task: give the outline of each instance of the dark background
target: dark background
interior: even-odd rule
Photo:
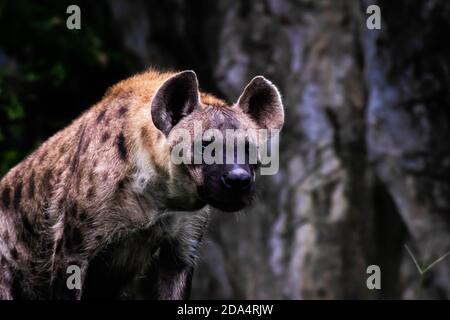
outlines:
[[[406,244],[424,266],[450,251],[450,89],[450,2],[445,0],[375,1],[338,0],[190,1],[173,0],[163,1],[42,1],[0,0],[0,177],[41,143],[102,97],[109,85],[151,66],[164,70],[195,69],[202,89],[234,102],[250,79],[261,74],[272,80],[283,94],[286,111],[286,123],[281,139],[281,167],[278,176],[260,178],[260,197],[250,212],[239,215],[215,215],[194,278],[193,298],[245,298],[302,299],[365,298],[450,299],[450,258],[444,260],[421,276],[406,251]],[[382,29],[374,32],[366,28],[366,7],[378,3],[382,14]],[[373,263],[381,267],[382,290],[368,290],[366,268]],[[81,30],[68,30],[66,9],[72,3],[81,7]]]

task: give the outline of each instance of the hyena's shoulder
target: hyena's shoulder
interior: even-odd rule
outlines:
[[[35,229],[55,221],[59,217],[51,217],[52,213],[58,213],[67,202],[77,202],[78,206],[86,207],[99,201],[113,197],[116,190],[125,187],[125,179],[133,167],[133,158],[136,151],[136,140],[144,138],[150,140],[157,135],[148,122],[150,113],[144,108],[149,103],[154,92],[170,74],[161,74],[150,71],[123,81],[112,87],[100,102],[90,108],[66,127],[55,134],[5,175],[0,181],[0,247],[12,247],[14,243],[22,242],[39,231]],[[9,252],[2,256],[11,256]]]

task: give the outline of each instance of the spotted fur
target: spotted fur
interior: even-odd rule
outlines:
[[[169,147],[166,135],[156,128],[152,119],[152,105],[155,96],[167,81],[178,75],[174,73],[160,73],[151,70],[121,82],[110,89],[102,100],[64,129],[53,136],[0,180],[0,299],[22,299],[141,298],[176,299],[187,298],[193,266],[208,219],[208,209],[197,205],[196,192],[193,187],[200,178],[195,170],[188,171],[175,167],[169,160]],[[78,265],[82,271],[82,290],[69,290],[66,285],[68,265]],[[200,93],[199,108],[231,108],[224,101],[205,93]],[[236,109],[234,119],[242,126],[256,126],[255,121],[243,112]],[[273,118],[278,121],[283,118],[276,114]],[[215,126],[213,115],[209,126]]]

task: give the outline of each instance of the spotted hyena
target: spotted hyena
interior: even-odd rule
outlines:
[[[175,163],[171,160],[171,152],[180,139],[175,133],[179,128],[195,141],[193,124],[200,122],[205,130],[212,128],[221,131],[228,129],[280,129],[285,119],[280,96],[275,86],[263,77],[256,77],[248,85],[236,104],[230,105],[212,95],[200,92],[195,72],[163,73],[148,71],[121,82],[109,89],[104,98],[63,130],[56,134],[7,174],[0,182],[0,299],[49,299],[136,298],[181,299],[188,297],[192,273],[197,251],[208,220],[208,205],[223,211],[237,211],[248,205],[253,195],[256,164],[231,162],[211,164]],[[82,288],[69,288],[67,284],[68,266],[79,266]]]

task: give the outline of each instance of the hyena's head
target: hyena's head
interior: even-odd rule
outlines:
[[[228,106],[220,100],[209,95],[200,93],[195,72],[185,71],[177,74],[166,80],[156,93],[152,101],[152,119],[154,124],[163,134],[170,157],[170,171],[173,199],[179,199],[177,206],[185,210],[195,210],[207,204],[223,211],[238,211],[250,203],[254,193],[256,172],[261,160],[261,148],[267,147],[271,135],[279,131],[284,123],[284,113],[281,97],[276,87],[262,76],[255,77],[246,87],[236,103]]]

